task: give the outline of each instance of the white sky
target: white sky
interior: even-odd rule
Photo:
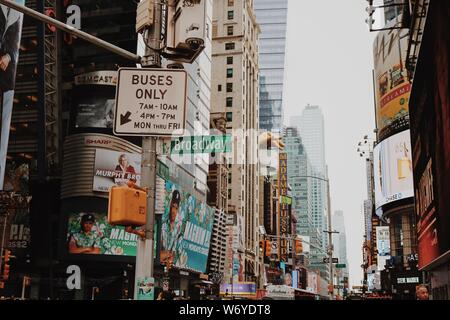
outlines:
[[[347,252],[350,270],[350,286],[362,284],[362,244],[364,231],[363,204],[367,194],[365,170],[365,161],[356,151],[358,142],[367,134],[373,136],[374,122],[374,112],[372,86],[372,44],[375,33],[370,33],[365,23],[367,2],[363,0],[289,0],[285,91],[284,95],[285,125],[289,125],[289,117],[300,114],[307,103],[319,105],[324,115],[325,127],[326,160],[329,170],[332,212],[343,209],[347,236]]]

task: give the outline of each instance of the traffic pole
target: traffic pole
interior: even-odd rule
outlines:
[[[333,278],[333,260],[332,262],[333,254],[332,233],[340,233],[337,231],[332,231],[331,209],[330,189],[329,184],[329,179],[326,179],[327,185],[327,196],[328,204],[327,208],[328,226],[328,230],[323,232],[329,233],[328,234],[329,244],[328,248],[329,266],[329,295],[331,300],[333,299],[334,295],[333,296],[334,291]]]
[[[135,271],[135,282],[134,299],[139,300],[139,284],[143,282],[145,283],[152,282],[154,288],[154,234],[155,212],[156,174],[156,169],[157,155],[156,153],[157,137],[143,137],[142,144],[141,173],[141,187],[147,190],[147,220],[145,228],[145,239],[141,238],[137,245],[137,251]],[[146,67],[161,68],[161,57],[159,50],[161,43],[161,35],[162,23],[161,25],[162,6],[166,2],[163,0],[157,0],[153,2],[154,10],[154,23],[143,32],[143,37],[146,44],[145,54],[141,61],[142,67]]]

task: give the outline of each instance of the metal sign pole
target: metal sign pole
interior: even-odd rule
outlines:
[[[145,239],[138,240],[135,273],[135,282],[134,299],[138,301],[139,287],[140,282],[149,280],[154,281],[154,255],[153,251],[154,245],[155,198],[156,186],[156,167],[157,157],[156,152],[157,138],[153,137],[143,137],[142,144],[142,151],[141,172],[142,176],[141,183],[142,187],[148,189],[147,196],[147,222],[145,228]],[[160,47],[161,31],[162,26],[161,22],[162,6],[164,0],[154,2],[154,22],[151,28],[146,30],[144,34],[144,40],[146,44],[146,49],[144,58],[142,62],[142,67],[154,67],[161,68],[161,58],[159,52],[155,50]]]

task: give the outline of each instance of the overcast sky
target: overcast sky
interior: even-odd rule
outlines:
[[[374,112],[372,86],[372,70],[373,66],[372,45],[375,34],[369,32],[365,23],[367,2],[362,0],[289,0],[287,44],[285,99],[285,125],[289,125],[289,116],[300,115],[306,104],[318,105],[324,114],[325,130],[326,160],[329,170],[332,212],[339,209],[344,211],[347,240],[347,252],[350,268],[350,285],[360,285],[362,278],[362,246],[364,227],[362,206],[367,194],[365,170],[365,161],[356,151],[358,142],[367,134],[374,136]]]

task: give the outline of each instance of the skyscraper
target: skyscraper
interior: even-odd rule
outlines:
[[[340,264],[347,264],[347,254],[346,237],[345,220],[343,211],[336,210],[332,218],[332,222],[333,228],[331,229],[338,231],[338,234],[333,234],[334,256],[338,258]],[[342,274],[348,274],[348,267],[342,270]]]
[[[212,82],[211,111],[225,113],[227,122],[226,127],[228,133],[242,132],[246,135],[236,135],[233,150],[233,163],[229,162],[230,174],[228,182],[228,213],[235,216],[234,220],[239,230],[239,247],[233,260],[238,265],[239,279],[249,281],[259,274],[257,262],[259,253],[258,247],[259,205],[259,167],[255,160],[257,156],[257,138],[254,134],[259,128],[258,105],[259,90],[258,85],[258,50],[257,41],[260,30],[255,18],[252,0],[233,1],[229,0],[215,0],[213,6],[212,37],[213,41],[212,60]]]
[[[301,116],[291,118],[291,126],[297,127],[307,154],[312,166],[311,176],[316,178],[311,178],[312,201],[311,208],[312,212],[313,226],[318,229],[321,234],[322,240],[322,255],[326,254],[328,243],[328,236],[323,231],[328,229],[327,214],[327,184],[326,180],[328,175],[325,160],[324,121],[323,114],[318,106],[307,105],[303,111]],[[311,258],[311,263],[318,263],[324,274],[328,272],[325,266],[320,263],[321,254],[318,254],[317,259]]]
[[[324,175],[326,170],[325,157],[324,119],[323,114],[318,106],[312,106],[308,104],[303,111],[301,116],[292,117],[290,125],[298,128],[301,137],[309,158],[314,168],[319,174]]]
[[[284,75],[285,49],[287,20],[288,0],[254,0],[255,11],[258,23],[261,29],[259,48],[260,52],[260,82],[260,107],[259,112],[260,124],[260,128],[269,131],[281,132],[283,124],[283,103],[282,103]]]
[[[310,183],[311,185],[311,178],[307,177],[311,175],[311,165],[308,159],[306,151],[299,136],[297,128],[291,127],[284,128],[283,140],[285,144],[285,150],[288,155],[288,182],[292,190],[293,206],[293,211],[297,220],[297,234],[306,236],[310,236],[310,230],[313,224],[311,214],[312,212],[311,199],[312,201]]]

